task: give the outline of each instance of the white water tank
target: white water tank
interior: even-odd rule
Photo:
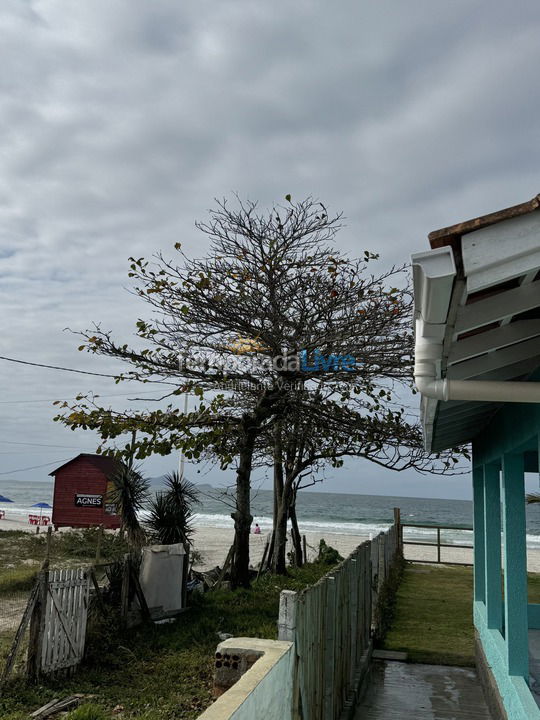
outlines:
[[[143,548],[139,577],[142,590],[153,618],[160,615],[171,616],[183,609],[184,587],[186,580],[184,573],[185,551],[183,544],[174,544],[170,545],[156,545]]]

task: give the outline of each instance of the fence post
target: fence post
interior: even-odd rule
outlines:
[[[286,590],[282,590],[280,594],[280,598],[278,624],[278,640],[289,641],[295,642],[297,606],[298,594],[294,591]]]
[[[101,560],[101,547],[104,529],[103,523],[101,524],[98,529],[96,547],[95,565],[99,565]]]
[[[381,533],[379,536],[379,558],[378,581],[378,589],[378,594],[386,578],[387,567],[386,562],[386,535]],[[381,544],[382,546],[382,553],[381,550]]]
[[[335,678],[335,624],[336,620],[335,613],[335,578],[330,576],[325,579],[326,603],[324,623],[325,641],[324,688],[323,697],[324,717],[333,720],[335,704],[334,696]]]
[[[396,549],[399,550],[402,545],[402,530],[400,512],[400,508],[397,507],[393,509],[394,515],[394,523],[396,535]]]
[[[124,557],[122,572],[121,599],[121,621],[124,627],[127,625],[127,617],[129,609],[129,598],[130,574],[130,568],[131,562],[130,555],[126,554]]]
[[[37,578],[38,587],[36,600],[31,617],[29,635],[29,644],[27,658],[27,676],[33,680],[37,680],[41,673],[41,667],[44,627],[49,578],[48,563],[48,558],[42,565],[46,568],[41,570]]]
[[[352,557],[350,561],[350,579],[351,581],[349,589],[350,613],[350,619],[349,626],[351,639],[350,652],[350,663],[349,686],[353,686],[354,679],[356,672],[356,656],[358,641],[358,627],[357,623],[358,601],[358,563],[356,557]]]

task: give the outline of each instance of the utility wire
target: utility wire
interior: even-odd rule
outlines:
[[[103,377],[112,378],[116,379],[119,376],[108,374],[100,373],[69,368],[39,363],[32,362],[18,359],[11,358],[4,356],[0,356],[0,360],[3,360],[30,366],[40,367],[76,373]]]
[[[0,476],[6,475],[10,475],[15,473],[27,471],[41,468],[53,465],[61,464],[68,461],[72,458],[68,458],[68,459],[46,463],[41,465],[23,468],[12,470],[5,472],[0,472]]]
[[[81,447],[58,445],[54,445],[47,443],[41,443],[25,442],[5,440],[0,440],[0,443],[11,445],[20,445],[29,446],[44,447],[48,447],[77,450],[81,451]]]
[[[0,404],[44,403],[49,402],[72,400],[77,400],[75,396],[70,398],[35,399],[29,400],[30,399],[0,401]],[[144,394],[154,394],[159,391],[157,390],[139,392],[134,390],[128,393],[112,394],[104,394],[96,393],[93,397],[99,398],[122,397],[131,395],[136,392],[141,395]],[[86,394],[82,393],[80,394],[84,396]]]
[[[119,375],[115,375],[88,371],[46,364],[27,361],[8,357],[0,355],[0,360],[2,360],[25,365],[69,372],[94,376],[104,377],[118,380]],[[176,385],[175,383],[157,380],[145,380],[143,381],[136,378],[125,377],[124,380],[158,384]]]

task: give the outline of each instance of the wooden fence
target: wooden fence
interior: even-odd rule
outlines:
[[[296,655],[293,718],[301,720],[337,720],[352,707],[365,669],[370,659],[376,606],[380,591],[400,550],[398,525],[394,524],[388,531],[362,544],[344,561],[311,587],[299,592],[282,591],[280,599],[279,639],[294,641]]]

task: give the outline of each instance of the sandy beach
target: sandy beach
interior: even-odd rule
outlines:
[[[201,561],[195,565],[196,569],[207,570],[223,564],[233,540],[234,532],[232,528],[221,528],[197,526],[195,530],[194,541],[195,550],[201,554]],[[367,536],[333,533],[305,532],[309,560],[313,560],[317,554],[320,540],[324,538],[326,543],[337,549],[344,558],[360,544],[371,538]],[[437,549],[432,547],[405,545],[405,559],[420,562],[437,560]],[[441,561],[451,563],[472,563],[473,550],[450,547],[441,549]],[[267,537],[265,532],[260,535],[250,535],[250,553],[251,563],[255,568],[262,558]],[[0,530],[19,530],[35,533],[37,529],[17,519],[0,519]],[[528,571],[540,573],[540,549],[529,549],[527,553]],[[46,528],[42,527],[39,532],[46,532]],[[61,532],[70,529],[64,528]]]
[[[196,550],[202,554],[202,562],[198,569],[208,569],[223,564],[233,539],[233,530],[208,527],[197,527],[195,534],[194,544]],[[339,551],[341,555],[345,557],[361,543],[370,538],[346,534],[305,532],[308,551],[308,559],[313,560],[317,554],[320,539],[324,538],[327,543]],[[425,561],[433,561],[437,559],[437,549],[433,547],[406,545],[404,551],[406,559],[420,562]],[[450,563],[472,563],[473,554],[472,549],[452,548],[441,548],[441,560]],[[266,540],[266,534],[250,535],[250,556],[252,565],[256,566],[262,557]],[[527,550],[528,571],[540,573],[540,549]]]

